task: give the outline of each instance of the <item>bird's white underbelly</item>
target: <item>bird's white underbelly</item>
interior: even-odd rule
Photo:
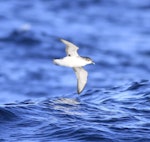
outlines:
[[[62,66],[71,67],[81,67],[86,65],[88,63],[86,61],[79,57],[64,57],[66,58],[59,59],[55,59],[54,62],[55,63]]]

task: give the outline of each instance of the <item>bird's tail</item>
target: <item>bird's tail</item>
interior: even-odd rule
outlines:
[[[59,59],[53,59],[53,63],[57,65],[59,65]]]

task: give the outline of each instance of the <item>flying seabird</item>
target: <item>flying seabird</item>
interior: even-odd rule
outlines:
[[[67,56],[61,59],[54,59],[53,62],[58,65],[73,68],[73,69],[75,72],[77,79],[77,93],[80,94],[83,90],[87,82],[88,72],[82,67],[88,64],[96,64],[88,57],[83,57],[79,56],[78,52],[77,54],[78,47],[72,43],[66,40],[62,39],[60,39],[62,43],[63,42],[66,46],[66,52]]]

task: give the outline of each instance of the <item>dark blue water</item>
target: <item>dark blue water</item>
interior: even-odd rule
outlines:
[[[150,142],[150,0],[144,0],[140,1],[134,0],[128,0],[124,1],[116,0],[78,0],[74,1],[66,0],[27,0],[23,1],[19,0],[0,0],[0,97],[0,142],[59,142],[76,141],[121,142]],[[89,74],[88,83],[85,89],[81,95],[76,95],[76,79],[75,75],[71,69],[57,66],[52,63],[52,58],[59,58],[65,56],[65,46],[57,39],[63,38],[72,42],[80,47],[79,53],[92,58],[96,64],[85,67]]]

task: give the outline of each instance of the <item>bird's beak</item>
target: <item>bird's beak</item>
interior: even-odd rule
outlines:
[[[95,65],[95,62],[93,62],[91,63]]]

